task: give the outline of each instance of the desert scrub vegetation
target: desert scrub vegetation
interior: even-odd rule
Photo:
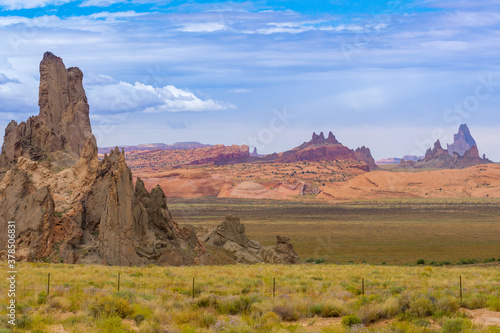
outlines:
[[[276,265],[189,267],[114,267],[91,265],[71,265],[40,263],[20,263],[18,267],[17,304],[17,323],[14,332],[187,332],[405,332],[499,332],[500,328],[481,326],[471,320],[468,313],[476,309],[500,310],[500,270],[496,267],[456,267],[345,265],[310,265],[286,266]],[[6,317],[6,305],[3,301],[7,284],[3,279],[0,283],[2,295],[0,332],[10,332]],[[463,282],[463,298],[460,302],[459,281],[460,274]],[[51,273],[50,291],[47,295],[47,273]],[[276,294],[273,298],[273,279],[276,279]],[[361,289],[362,279],[365,279],[365,294]],[[121,277],[119,292],[117,286],[119,272]],[[196,280],[193,298],[193,276]]]

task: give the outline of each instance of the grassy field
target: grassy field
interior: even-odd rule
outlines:
[[[175,220],[182,224],[189,224],[201,226],[215,226],[222,222],[226,214],[238,215],[245,225],[248,237],[267,245],[273,245],[277,234],[290,237],[298,254],[302,258],[324,259],[329,263],[415,264],[417,260],[422,259],[429,262],[454,264],[464,260],[473,259],[479,261],[500,257],[500,199],[404,199],[345,203],[334,205],[307,200],[298,202],[290,202],[267,200],[201,198],[199,199],[169,199],[169,205]]]
[[[474,320],[474,309],[488,308],[492,311],[500,311],[500,272],[498,265],[487,267],[408,267],[361,265],[309,265],[287,266],[274,265],[199,267],[112,267],[37,263],[33,264],[23,263],[18,265],[16,301],[17,323],[14,332],[178,332],[182,333],[201,332],[386,332],[500,332],[500,327],[484,326]],[[0,333],[9,332],[6,314],[6,279],[0,279],[1,299]],[[463,278],[463,298],[460,302],[459,275]],[[47,273],[51,273],[50,291],[47,296]],[[7,271],[6,264],[1,264],[2,271]],[[120,292],[118,288],[118,274],[120,274]],[[275,297],[273,297],[273,280],[275,283]],[[195,281],[193,294],[193,276]],[[498,312],[487,312],[494,315]]]

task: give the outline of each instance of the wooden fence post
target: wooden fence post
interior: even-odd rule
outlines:
[[[460,274],[460,301],[462,304],[463,298],[462,283],[462,277]]]
[[[50,291],[50,273],[48,273],[47,288],[47,296],[49,295]]]
[[[194,300],[195,296],[195,277],[193,277],[192,284],[192,297]]]

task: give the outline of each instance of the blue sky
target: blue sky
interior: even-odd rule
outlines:
[[[341,142],[350,147],[368,146],[376,159],[422,153],[437,139],[448,144],[461,123],[467,123],[479,146],[480,153],[500,162],[500,0],[473,1],[463,0],[377,1],[212,1],[88,0],[0,0],[0,127],[4,128],[11,119],[21,121],[38,112],[38,65],[45,51],[50,51],[63,58],[66,66],[78,66],[85,74],[84,84],[89,99],[93,129],[100,146],[157,142],[197,141],[215,144],[249,144],[264,153],[287,150],[309,140],[312,131],[333,131]]]

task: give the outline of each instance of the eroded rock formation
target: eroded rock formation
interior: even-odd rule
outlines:
[[[71,165],[77,160],[84,145],[90,139],[95,143],[95,139],[92,135],[89,114],[89,107],[84,89],[82,84],[83,74],[80,69],[74,67],[66,69],[62,59],[47,51],[40,64],[39,115],[31,117],[25,122],[17,123],[13,120],[7,127],[0,157],[0,167],[6,167],[17,162],[18,157],[23,156],[35,161],[45,160],[64,166]]]
[[[476,142],[470,133],[469,127],[465,124],[460,125],[458,133],[454,135],[454,142],[447,145],[447,151],[452,157],[454,153],[458,153],[461,157],[469,150],[473,147],[477,146]]]
[[[322,131],[319,135],[314,132],[311,140],[291,150],[282,153],[270,155],[263,158],[263,161],[277,163],[289,163],[301,161],[324,161],[347,160],[357,161],[367,163],[364,167],[360,166],[365,171],[369,171],[379,169],[372,156],[369,148],[363,147],[353,150],[341,144],[331,131],[326,139]]]
[[[268,246],[263,246],[258,242],[248,239],[245,232],[245,227],[240,221],[239,217],[233,216],[226,216],[224,221],[220,225],[213,229],[210,233],[203,237],[203,241],[210,245],[225,249],[233,255],[237,262],[244,263],[258,263],[263,262],[277,264],[296,264],[302,262],[294,250],[289,238],[285,237],[277,236],[277,243],[274,247]]]
[[[181,227],[172,219],[163,190],[158,185],[149,192],[139,177],[134,184],[131,171],[126,163],[124,151],[115,148],[99,162],[95,137],[90,128],[89,109],[82,84],[83,73],[77,68],[66,69],[61,59],[46,52],[40,66],[41,77],[40,90],[40,114],[18,124],[12,121],[6,130],[0,164],[0,230],[7,230],[7,221],[16,221],[17,260],[46,260],[69,263],[93,263],[113,265],[191,265],[217,262],[191,227]],[[288,244],[281,239],[275,252],[266,253],[266,258],[280,258],[286,256]],[[7,233],[0,233],[0,244],[7,244]],[[259,244],[246,239],[245,246],[252,248],[251,244]],[[6,250],[0,249],[0,257],[6,257]],[[241,242],[245,238],[235,238],[234,242]]]
[[[148,192],[139,178],[133,185],[131,170],[126,165],[124,154],[116,148],[100,162],[97,157],[96,141],[91,131],[88,106],[82,84],[83,73],[77,68],[66,69],[61,59],[46,52],[40,66],[41,77],[40,90],[40,114],[19,125],[12,121],[6,129],[1,160],[5,173],[0,185],[0,216],[3,231],[7,221],[16,221],[18,255],[20,260],[34,260],[49,257],[54,261],[110,264],[115,265],[140,265],[154,263],[170,265],[202,264],[206,251],[204,246],[198,239],[194,231],[188,228],[181,228],[172,220],[163,191],[158,187]],[[6,244],[6,234],[0,234],[0,243]]]
[[[428,149],[423,159],[416,160],[401,160],[400,166],[404,168],[427,168],[460,169],[482,164],[493,163],[484,156],[481,158],[475,141],[472,137],[466,124],[460,126],[458,133],[454,135],[454,143],[446,146],[449,148],[444,150],[439,139],[434,144],[433,148]]]

